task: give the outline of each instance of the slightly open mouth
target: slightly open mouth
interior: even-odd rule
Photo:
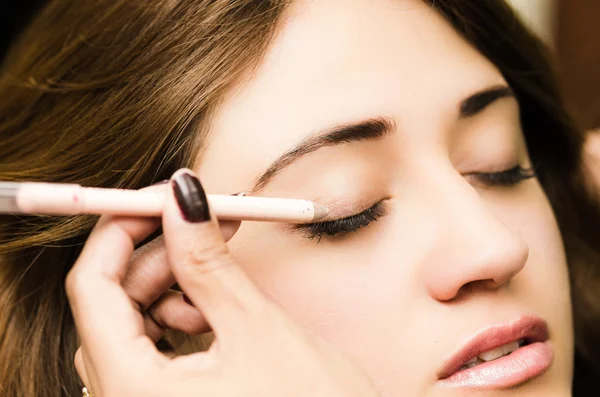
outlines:
[[[485,352],[481,353],[467,361],[463,366],[455,372],[459,372],[476,366],[488,362],[493,361],[505,356],[509,355],[521,347],[526,346],[531,343],[526,339],[519,339],[519,340],[511,342]]]

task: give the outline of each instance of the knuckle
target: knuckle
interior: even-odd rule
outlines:
[[[201,272],[211,272],[220,268],[228,266],[233,264],[233,260],[231,259],[229,251],[226,245],[221,243],[222,244],[211,244],[198,246],[191,249],[184,259],[184,266]]]
[[[67,275],[65,281],[65,290],[67,297],[70,301],[74,301],[80,293],[86,283],[85,282],[85,277],[80,271],[76,269],[72,269]]]
[[[132,262],[144,257],[144,256],[148,257],[151,261],[157,258],[163,259],[165,254],[165,247],[164,238],[162,235],[158,237],[134,250],[130,258],[130,262]]]
[[[150,306],[146,311],[149,320],[153,322],[155,326],[157,326],[161,331],[168,330],[168,325],[166,319],[168,319],[169,311],[168,313],[169,308],[165,308],[163,303],[159,300],[158,302]]]
[[[77,371],[81,378],[82,372],[84,365],[82,354],[83,354],[81,348],[79,348],[76,353],[74,357],[74,364]]]

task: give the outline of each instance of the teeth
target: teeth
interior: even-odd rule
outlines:
[[[485,362],[480,359],[481,358],[475,357],[474,358],[465,363],[459,370],[463,370],[466,369],[471,368]]]
[[[526,343],[524,339],[519,339],[519,340],[505,344],[494,349],[482,353],[466,362],[458,371],[468,369],[481,364],[485,362],[492,361],[501,357],[509,354],[515,351]]]
[[[496,348],[479,354],[479,356],[482,360],[486,361],[490,361],[494,360],[503,356],[503,347],[501,346]]]
[[[478,358],[479,357],[475,357],[465,363],[465,365],[471,364],[477,362]]]
[[[481,362],[478,360],[474,361],[476,362],[467,363],[465,366],[466,368],[470,368],[480,364]]]
[[[503,355],[507,355],[515,351],[519,348],[519,342],[517,341],[513,342],[512,342],[503,346],[502,345]]]
[[[505,355],[507,355],[513,352],[519,348],[519,341],[514,341],[498,347],[494,349],[481,353],[480,353],[478,357],[485,361],[491,361],[499,358]]]

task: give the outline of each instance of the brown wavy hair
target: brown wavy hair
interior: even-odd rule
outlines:
[[[211,115],[234,84],[248,77],[260,62],[285,15],[289,0],[158,0],[141,2],[126,0],[52,0],[42,9],[11,49],[0,70],[0,180],[66,182],[102,187],[139,188],[169,177],[177,168],[193,165],[208,138]],[[522,125],[533,162],[538,165],[539,180],[551,202],[561,230],[569,261],[576,334],[576,360],[574,389],[577,394],[586,394],[600,371],[600,207],[586,184],[582,160],[583,135],[564,109],[546,49],[517,19],[503,0],[428,0],[468,41],[497,66],[517,95],[521,110]],[[96,217],[4,216],[0,218],[0,388],[7,396],[52,397],[79,395],[81,386],[72,362],[78,341],[62,283],[95,222]]]

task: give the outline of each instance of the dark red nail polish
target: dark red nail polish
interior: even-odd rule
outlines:
[[[210,212],[206,195],[204,190],[198,178],[188,173],[182,173],[175,177],[172,181],[175,197],[180,208],[184,219],[192,223],[206,222],[210,220]]]

